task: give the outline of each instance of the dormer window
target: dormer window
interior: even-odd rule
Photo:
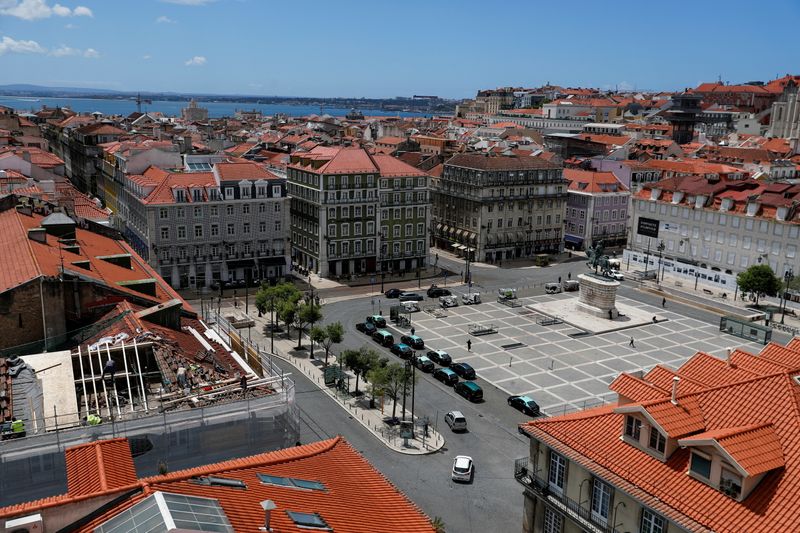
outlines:
[[[625,435],[637,441],[640,441],[642,423],[641,420],[631,415],[626,415],[625,420]]]
[[[649,443],[650,448],[663,454],[665,452],[666,442],[664,435],[659,432],[656,428],[651,426],[650,428]]]
[[[711,466],[712,462],[710,457],[696,450],[691,451],[690,465],[689,469],[691,473],[706,480],[709,480],[711,476]]]
[[[719,490],[731,498],[739,500],[742,490],[742,476],[735,472],[732,467],[726,468],[727,465],[723,463],[721,471]]]

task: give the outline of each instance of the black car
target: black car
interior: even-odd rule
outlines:
[[[420,370],[424,372],[432,372],[434,369],[434,365],[432,361],[428,357],[424,355],[417,355],[415,354],[412,358],[412,363]]]
[[[452,386],[459,382],[459,378],[453,371],[448,368],[439,368],[433,372],[433,377],[439,381],[449,386]]]
[[[427,356],[434,362],[440,364],[441,366],[448,367],[452,363],[452,359],[450,355],[446,352],[442,350],[433,350],[427,352]]]
[[[474,368],[470,365],[466,363],[460,362],[462,363],[454,363],[450,365],[450,369],[452,369],[457,375],[463,379],[468,380],[472,380],[476,378],[476,374]]]
[[[396,288],[391,288],[393,289],[390,289],[385,292],[385,296],[388,298],[398,298],[402,292],[400,289]]]
[[[372,315],[366,317],[365,322],[370,323],[379,328],[386,328],[386,322],[385,318],[380,315]]]
[[[431,298],[437,298],[443,296],[449,296],[452,294],[450,290],[433,285],[427,291],[427,296]]]
[[[422,338],[416,335],[402,335],[401,338],[401,342],[415,349],[424,349],[424,342]]]
[[[509,406],[511,406],[525,414],[532,416],[538,416],[540,410],[538,405],[534,400],[527,396],[521,395],[523,396],[510,396],[507,401]]]
[[[366,322],[356,324],[356,329],[370,336],[377,331],[376,326],[372,323]]]
[[[390,349],[392,353],[396,354],[403,359],[410,359],[413,354],[413,350],[407,345],[402,343],[398,343],[392,345]]]
[[[472,381],[465,381],[457,383],[454,387],[454,391],[465,398],[472,402],[479,402],[483,400],[483,392],[481,387]]]

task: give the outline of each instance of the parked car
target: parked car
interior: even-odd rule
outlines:
[[[499,288],[498,291],[498,300],[502,301],[506,300],[510,300],[517,299],[517,293],[516,289],[512,288]]]
[[[539,415],[540,409],[537,403],[532,398],[522,395],[523,396],[516,395],[508,397],[508,405],[522,412],[523,413],[534,417]]]
[[[366,317],[365,321],[374,325],[378,328],[382,328],[386,327],[386,322],[385,318],[380,315],[374,315]]]
[[[367,335],[371,336],[378,330],[374,324],[367,322],[363,322],[356,325],[357,330],[362,332]]]
[[[392,353],[393,353],[404,359],[409,359],[413,356],[413,351],[410,346],[403,343],[397,343],[392,345],[390,349]]]
[[[455,296],[449,295],[451,296],[443,296],[439,298],[439,302],[442,308],[447,308],[454,307],[458,306],[458,300]]]
[[[446,414],[444,418],[445,422],[450,428],[454,432],[467,430],[467,423],[466,419],[463,414],[459,411],[451,411]]]
[[[545,293],[548,294],[554,294],[562,292],[562,288],[561,283],[546,283],[545,286]]]
[[[456,456],[453,464],[451,477],[453,481],[465,482],[469,483],[472,479],[474,467],[472,458],[468,456]]]
[[[401,342],[410,346],[415,349],[424,349],[424,342],[422,338],[416,335],[403,335],[401,338]]]
[[[399,288],[393,288],[388,290],[384,293],[387,298],[398,298],[402,292]]]
[[[442,350],[433,350],[427,352],[427,356],[433,361],[441,365],[442,366],[447,367],[451,364],[452,360],[451,356],[446,352]]]
[[[449,386],[452,386],[458,383],[459,379],[457,375],[453,371],[448,368],[439,368],[433,372],[433,377],[439,381]]]
[[[433,362],[427,356],[423,355],[414,355],[412,358],[413,364],[420,370],[424,372],[432,372],[435,366]]]
[[[467,380],[471,380],[476,378],[476,374],[474,368],[467,363],[461,362],[451,364],[450,367],[457,375],[463,379]]]
[[[408,301],[406,302],[402,302],[401,305],[403,312],[410,313],[421,311],[417,301]]]
[[[385,330],[377,330],[372,336],[373,340],[374,340],[383,346],[390,346],[394,343],[394,339],[391,333]]]
[[[563,285],[564,291],[578,291],[580,286],[580,285],[579,281],[575,280],[568,280],[564,282],[563,281]]]
[[[618,270],[610,270],[608,274],[610,277],[618,281],[624,281],[624,275]]]
[[[438,287],[437,285],[432,285],[427,291],[427,296],[431,298],[435,298],[445,296],[451,296],[451,291],[445,288]]]
[[[458,383],[454,387],[454,391],[465,398],[472,402],[478,402],[483,400],[483,392],[481,387],[472,381],[463,381]]]
[[[417,293],[409,292],[404,292],[399,295],[400,302],[416,301],[416,302],[424,300],[423,296]]]
[[[481,298],[479,293],[470,293],[462,295],[462,302],[466,305],[470,305],[477,304],[481,303]]]

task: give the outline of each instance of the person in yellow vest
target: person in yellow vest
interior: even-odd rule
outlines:
[[[88,415],[87,420],[88,425],[93,426],[98,425],[102,423],[102,418],[97,415],[93,413]]]
[[[25,432],[24,423],[22,420],[19,420],[14,417],[12,417],[11,426],[12,433],[18,434],[19,433],[23,433]]]

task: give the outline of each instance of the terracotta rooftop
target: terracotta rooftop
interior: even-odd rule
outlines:
[[[489,171],[505,171],[551,169],[560,169],[561,167],[544,159],[536,157],[522,157],[490,156],[479,154],[464,154],[456,154],[446,161],[444,165]]]
[[[757,355],[733,350],[729,362],[710,363],[708,354],[698,353],[672,375],[695,375],[705,382],[701,385],[683,376],[679,384],[675,403],[670,400],[669,384],[663,383],[655,369],[641,378],[631,376],[617,379],[612,385],[620,394],[644,390],[638,380],[653,385],[656,380],[666,393],[659,399],[650,399],[651,389],[641,401],[591,409],[563,416],[536,420],[520,426],[522,431],[539,440],[686,530],[734,533],[744,531],[799,531],[800,485],[800,385],[792,378],[800,369],[800,338],[796,338],[786,347],[771,343]],[[741,502],[686,474],[689,468],[690,448],[695,445],[716,446],[743,475],[756,476],[757,485]],[[680,446],[664,462],[621,439],[625,413],[644,412],[670,435],[678,436]],[[756,364],[752,359],[763,359],[764,365]]]
[[[612,172],[598,172],[569,168],[565,168],[563,174],[565,179],[570,181],[568,189],[571,191],[583,193],[627,193],[628,189],[622,184]]]
[[[98,510],[88,521],[75,525],[74,531],[87,533],[156,492],[162,492],[215,499],[236,532],[257,532],[264,524],[264,513],[260,502],[271,499],[277,507],[271,512],[272,531],[306,533],[309,529],[294,522],[287,512],[317,513],[333,531],[360,533],[435,533],[430,520],[411,502],[341,437],[315,443],[138,480],[133,485],[142,491],[127,499]],[[91,443],[83,453],[89,455],[99,444],[101,452],[98,460],[73,461],[72,475],[86,480],[79,487],[79,494],[72,493],[0,509],[0,519],[40,512],[46,517],[69,512],[70,504],[90,498],[89,490],[98,489],[93,495],[107,495],[116,493],[111,489],[102,490],[97,480],[104,478],[97,471],[104,470],[106,482],[117,485],[128,480],[129,471],[110,481],[105,460],[105,444]],[[317,482],[320,488],[304,488],[262,480],[261,475]],[[204,484],[199,481],[210,476],[242,481],[246,488],[236,488]],[[69,525],[65,519],[61,527]]]
[[[71,496],[81,496],[104,492],[129,486],[137,482],[137,478],[127,438],[114,439],[92,442],[66,449],[65,453],[67,474],[68,492]]]

